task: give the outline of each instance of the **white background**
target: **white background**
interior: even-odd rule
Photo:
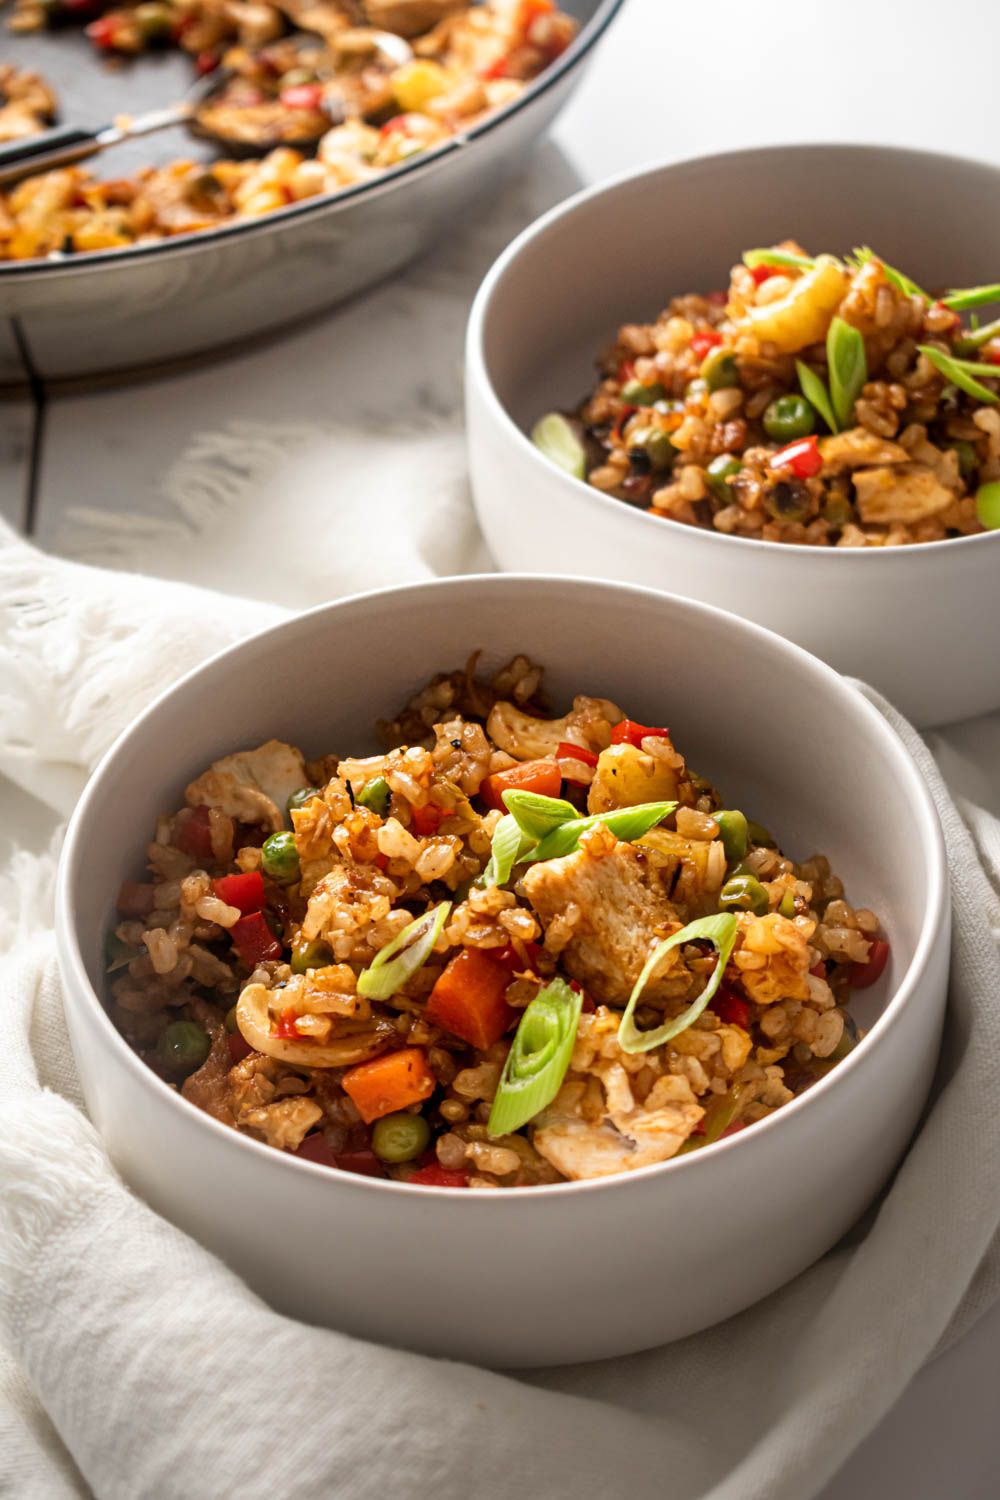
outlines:
[[[469,294],[510,232],[577,186],[644,163],[753,144],[812,139],[907,144],[995,159],[1000,157],[992,79],[1000,46],[1000,6],[987,0],[929,0],[767,4],[745,0],[630,0],[556,129],[500,202],[476,210],[435,252],[397,281],[321,321],[316,327],[231,362],[181,377],[113,393],[62,398],[48,407],[38,482],[37,536],[43,545],[66,551],[73,545],[66,513],[78,506],[151,515],[162,512],[161,476],[196,436],[237,419],[271,422],[446,416],[460,405],[461,328]],[[1000,1494],[1000,1310],[921,1375],[901,1402],[823,1493],[823,1500],[991,1500]],[[31,422],[28,404],[0,406],[0,512],[16,522],[23,515]],[[0,852],[13,831],[39,845],[52,826],[45,811],[0,783]],[[1000,808],[1000,787],[972,737],[968,778]],[[955,236],[978,232],[971,224],[954,226]]]

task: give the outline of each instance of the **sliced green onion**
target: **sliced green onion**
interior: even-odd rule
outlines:
[[[995,379],[1000,377],[1000,367],[957,359],[947,355],[933,346],[919,344],[918,349],[938,370],[949,381],[976,399],[987,404],[995,404],[1000,398],[997,393],[984,386],[975,377],[980,375]]]
[[[689,1137],[679,1150],[678,1155],[715,1143],[733,1123],[739,1111],[746,1085],[734,1084],[726,1093],[714,1096],[706,1107],[703,1121],[704,1129],[700,1135]]]
[[[854,250],[853,254],[858,265],[862,266],[873,260],[878,260],[888,283],[905,296],[917,296],[929,304],[933,299],[909,277],[892,267],[869,247]]]
[[[487,888],[492,886],[503,887],[509,881],[514,865],[535,846],[536,840],[522,831],[514,815],[509,813],[498,822],[492,840],[490,858],[479,880],[480,885]]]
[[[753,249],[743,253],[743,263],[751,270],[761,266],[774,266],[805,270],[811,270],[816,266],[816,260],[796,253],[777,249]]]
[[[851,424],[855,403],[868,377],[864,341],[860,331],[836,315],[830,325],[827,338],[827,350],[831,403],[840,429]]]
[[[584,447],[572,424],[562,414],[553,412],[542,417],[534,426],[531,433],[531,441],[551,462],[575,478],[584,479],[586,474],[586,456]]]
[[[139,956],[140,950],[136,947],[126,943],[112,930],[107,935],[104,946],[105,972],[111,974],[125,967],[135,958]]]
[[[944,306],[954,311],[961,311],[995,303],[1000,301],[1000,283],[966,289],[950,291],[941,300]]]
[[[618,1043],[626,1053],[643,1053],[671,1040],[689,1027],[699,1017],[718,988],[734,946],[738,927],[736,916],[727,912],[698,919],[656,945],[634,985],[618,1031]],[[718,959],[714,970],[702,992],[682,1014],[649,1032],[639,1032],[632,1019],[637,1003],[651,976],[667,952],[676,946],[699,940],[710,941],[718,950]]]
[[[380,816],[384,815],[388,807],[391,795],[391,791],[388,781],[383,776],[378,776],[367,782],[361,791],[355,797],[356,805],[367,808]]]
[[[378,952],[371,965],[362,971],[357,981],[357,993],[365,998],[385,1001],[399,991],[405,983],[427,960],[434,948],[451,908],[451,901],[443,901],[410,923],[391,941]]]
[[[518,1130],[551,1103],[560,1089],[572,1056],[583,999],[582,991],[575,991],[562,978],[556,978],[543,987],[525,1009],[509,1050],[487,1125],[488,1133],[495,1138]]]
[[[802,393],[823,419],[830,431],[835,434],[839,429],[825,384],[818,374],[801,360],[796,360],[796,368]]]
[[[967,334],[955,342],[955,349],[962,353],[980,348],[992,339],[1000,335],[1000,318],[981,326],[976,326]]]
[[[977,516],[981,524],[985,529],[1000,530],[1000,481],[993,481],[979,486],[976,497],[976,506]]]
[[[532,863],[566,856],[576,851],[583,834],[598,824],[604,824],[622,842],[634,842],[670,815],[678,805],[676,801],[664,801],[639,805],[574,819],[559,826],[546,836],[528,856],[527,862]]]
[[[578,809],[569,801],[519,789],[512,789],[502,793],[502,801],[523,832],[529,837],[539,840],[563,823],[579,818]]]

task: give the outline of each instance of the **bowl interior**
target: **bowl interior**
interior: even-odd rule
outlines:
[[[844,253],[866,244],[928,289],[993,282],[996,277],[995,243],[1000,234],[1000,169],[986,164],[917,151],[862,146],[810,145],[735,152],[653,169],[582,195],[531,228],[503,257],[491,279],[483,319],[483,357],[496,394],[514,422],[527,430],[544,410],[575,404],[591,385],[597,353],[612,342],[620,324],[654,317],[675,294],[726,287],[729,270],[743,250],[793,236],[811,252]],[[953,225],[975,222],[976,234],[956,236]]]
[[[548,703],[560,713],[576,693],[608,696],[639,721],[668,723],[689,763],[716,782],[726,801],[768,825],[787,851],[799,857],[823,851],[845,881],[849,901],[878,911],[893,944],[888,977],[864,995],[858,1018],[866,1028],[881,1013],[932,928],[940,890],[939,832],[925,786],[898,741],[875,710],[827,668],[774,636],[712,609],[666,595],[596,581],[492,576],[398,589],[323,607],[242,644],[192,674],[142,716],[111,752],[85,794],[67,842],[64,885],[73,942],[95,992],[102,992],[102,945],[119,882],[139,871],[156,816],[182,804],[184,785],[216,757],[274,736],[299,744],[307,755],[375,751],[374,719],[391,714],[434,672],[461,665],[479,647],[488,668],[522,651],[545,664]]]

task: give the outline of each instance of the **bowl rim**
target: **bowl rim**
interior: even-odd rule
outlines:
[[[584,495],[601,509],[612,506],[644,528],[668,526],[671,545],[676,545],[679,537],[701,536],[715,543],[751,550],[773,553],[778,549],[789,556],[891,558],[919,554],[944,547],[950,551],[986,542],[1000,543],[1000,530],[892,547],[837,548],[812,546],[732,535],[707,528],[696,527],[628,505],[554,465],[543,456],[508,411],[494,385],[485,350],[485,328],[498,287],[523,252],[563,220],[568,219],[593,200],[612,196],[639,181],[714,162],[738,164],[744,158],[778,157],[819,152],[842,152],[873,159],[921,158],[940,166],[972,166],[992,172],[1000,189],[1000,164],[980,158],[899,145],[818,140],[736,148],[730,151],[712,152],[631,168],[578,191],[536,218],[507,245],[484,275],[470,310],[466,338],[466,356],[469,384],[475,383],[493,418],[531,463],[572,488],[578,499]]]
[[[838,697],[845,713],[854,716],[857,728],[881,743],[882,755],[893,764],[896,777],[908,783],[919,847],[927,869],[928,897],[912,959],[886,1002],[885,1009],[856,1048],[828,1074],[765,1119],[704,1149],[627,1172],[604,1177],[472,1194],[477,1201],[538,1201],[541,1196],[622,1191],[630,1181],[647,1180],[659,1174],[683,1172],[759,1141],[826,1097],[837,1080],[868,1066],[877,1049],[883,1050],[901,1014],[909,1003],[950,923],[950,901],[944,836],[931,794],[918,767],[886,719],[858,689],[817,658],[782,637],[715,606],[651,588],[593,578],[516,573],[452,575],[360,592],[317,606],[276,623],[221,650],[171,683],[117,736],[92,773],[72,815],[60,856],[56,882],[56,939],[65,1005],[79,1003],[90,1012],[122,1066],[171,1109],[180,1109],[189,1123],[197,1120],[230,1149],[251,1149],[274,1169],[305,1172],[342,1188],[346,1184],[365,1192],[390,1192],[418,1202],[428,1192],[454,1198],[454,1189],[423,1184],[420,1193],[411,1193],[406,1183],[336,1171],[280,1150],[230,1128],[194,1105],[166,1083],[135,1052],[114,1025],[84,964],[74,910],[74,888],[85,875],[84,833],[91,809],[123,748],[169,700],[252,645],[275,635],[300,631],[309,636],[313,622],[349,607],[376,611],[387,598],[467,588],[512,588],[516,592],[564,588],[608,591],[632,600],[638,610],[667,601],[683,611],[725,622],[725,629],[761,638],[768,648],[793,658],[813,675],[816,689]]]
[[[112,264],[128,264],[154,256],[193,254],[214,244],[251,233],[262,233],[295,220],[305,219],[325,210],[336,212],[361,197],[378,197],[405,177],[425,173],[461,149],[471,146],[534,102],[585,61],[626,0],[598,0],[593,14],[585,21],[565,51],[544,69],[515,100],[488,114],[484,119],[429,150],[383,171],[375,178],[293,203],[256,218],[234,219],[214,228],[140,244],[100,250],[64,259],[41,257],[26,260],[0,262],[0,280],[55,274],[78,275]]]

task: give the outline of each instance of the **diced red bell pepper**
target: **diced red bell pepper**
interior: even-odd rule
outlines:
[[[611,432],[611,439],[614,444],[620,444],[623,439],[623,429],[629,418],[640,409],[637,405],[625,404],[622,408]]]
[[[546,796],[557,797],[561,788],[562,776],[559,767],[554,760],[542,759],[523,763],[501,772],[488,776],[482,784],[481,792],[487,807],[504,812],[506,808],[502,800],[503,793],[512,790],[525,790]]]
[[[325,1136],[322,1131],[315,1131],[305,1136],[293,1153],[299,1157],[327,1167],[336,1167],[338,1163],[337,1156],[332,1150]]]
[[[509,942],[501,948],[489,950],[489,956],[511,972],[521,971],[527,968],[537,969],[537,964],[543,950],[540,944],[533,941],[523,941],[520,946],[524,953],[523,959],[514,943]]]
[[[227,1040],[232,1064],[236,1065],[252,1053],[253,1049],[239,1031],[227,1035]]]
[[[245,915],[261,910],[265,903],[265,890],[262,874],[258,870],[221,877],[212,882],[213,891],[218,898],[229,905],[237,908]]]
[[[624,384],[633,379],[635,374],[635,361],[630,359],[625,359],[620,362],[617,373],[617,378],[620,383]]]
[[[206,806],[198,806],[192,810],[190,816],[184,819],[181,823],[176,836],[176,846],[192,858],[207,864],[213,859],[213,853],[211,836],[210,809]]]
[[[589,766],[597,767],[598,762],[598,754],[588,749],[569,742],[560,742],[556,750],[556,760],[577,760]]]
[[[705,330],[697,333],[692,337],[690,348],[700,363],[711,350],[722,343],[722,335],[714,330]]]
[[[281,104],[287,108],[309,110],[320,110],[323,102],[323,89],[320,83],[304,83],[287,87],[281,91],[279,96]]]
[[[769,462],[771,469],[787,468],[798,478],[805,479],[817,476],[823,466],[823,460],[818,448],[818,437],[814,434],[784,446],[771,455]]]
[[[271,931],[262,912],[259,911],[242,917],[230,930],[230,935],[241,961],[251,969],[263,961],[275,960],[281,957],[282,947]]]
[[[404,113],[393,117],[384,123],[380,129],[380,136],[385,136],[395,133],[409,135],[413,134],[413,114]]]
[[[115,50],[119,31],[120,21],[114,16],[109,15],[100,17],[90,23],[84,28],[87,36],[99,49],[107,51]]]
[[[849,984],[856,989],[866,988],[875,984],[881,976],[886,966],[889,957],[890,949],[888,942],[882,939],[875,939],[871,943],[868,959],[865,963],[854,963],[849,970]]]
[[[569,983],[571,989],[582,996],[581,1007],[582,1013],[592,1013],[596,1010],[596,1006],[594,1002],[584,989],[580,983],[574,980],[570,980]]]
[[[443,809],[432,803],[428,803],[421,807],[411,806],[410,829],[417,836],[431,836],[437,832],[442,821],[446,815]]]
[[[721,1139],[731,1136],[745,1129],[750,1122],[741,1120],[733,1122],[722,1131],[720,1138]]]
[[[1000,365],[1000,348],[996,344],[984,346],[980,352],[980,356],[985,363],[996,365]]]
[[[289,1040],[301,1040],[301,1035],[297,1026],[298,1015],[293,1007],[286,1007],[279,1017],[273,1029],[273,1034],[280,1039]]]
[[[444,1168],[436,1164],[432,1164],[418,1170],[407,1179],[408,1183],[412,1184],[454,1188],[468,1188],[468,1173],[462,1170],[453,1170]]]
[[[219,54],[212,50],[203,50],[197,54],[195,61],[195,73],[200,77],[204,76],[211,72],[219,65]]]
[[[785,268],[775,265],[760,265],[751,269],[751,275],[756,285],[759,286],[773,277],[785,274]]]
[[[811,967],[809,971],[811,975],[824,979],[827,977],[827,970],[825,960],[821,960]]]
[[[379,1178],[386,1178],[386,1173],[382,1164],[370,1149],[353,1150],[337,1153],[334,1163],[340,1169],[351,1173]]]
[[[665,727],[656,727],[646,726],[629,719],[624,719],[612,728],[611,735],[612,744],[628,743],[640,749],[642,739],[649,737],[656,737],[667,738],[669,734],[669,729]]]
[[[116,903],[118,912],[124,917],[138,919],[148,916],[154,908],[155,901],[154,886],[150,883],[143,883],[131,881],[124,881],[120,889]]]
[[[424,1013],[427,1020],[479,1049],[485,1049],[495,1044],[503,1035],[515,1018],[515,1013],[503,998],[511,981],[509,970],[480,949],[466,948],[450,961],[435,983]]]
[[[709,1003],[711,1008],[723,1023],[739,1026],[745,1030],[749,1030],[751,1019],[750,1007],[744,998],[730,985],[722,983],[713,998]]]

